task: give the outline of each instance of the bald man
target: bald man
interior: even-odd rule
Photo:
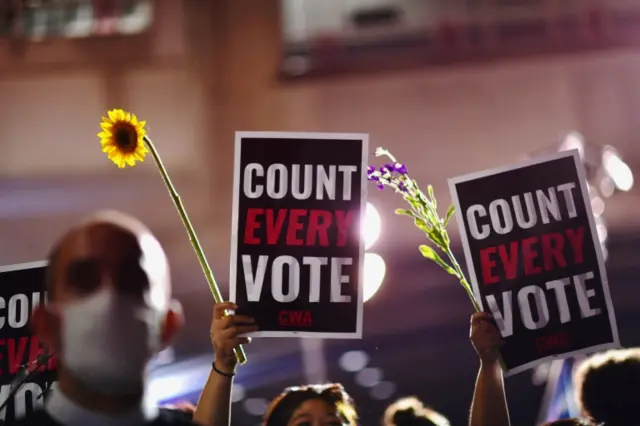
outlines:
[[[153,401],[145,401],[145,371],[150,359],[169,344],[180,328],[182,321],[179,305],[171,299],[171,287],[168,263],[164,251],[151,233],[137,220],[116,212],[104,212],[96,215],[67,233],[55,246],[50,255],[48,271],[48,303],[33,312],[32,323],[40,341],[59,356],[58,381],[43,409],[17,421],[17,425],[111,426],[164,425],[191,425],[191,420],[170,411],[160,411]]]

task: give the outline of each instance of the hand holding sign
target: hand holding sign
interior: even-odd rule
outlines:
[[[235,368],[237,360],[234,350],[243,344],[247,344],[251,342],[251,337],[243,337],[243,334],[253,332],[258,329],[253,319],[245,316],[231,315],[224,316],[226,311],[238,309],[237,305],[230,302],[223,302],[214,305],[214,312],[210,330],[212,343],[214,348],[216,368],[223,372],[231,373]]]
[[[486,365],[497,363],[500,356],[500,348],[504,343],[497,327],[493,319],[490,314],[483,312],[478,312],[471,316],[470,335],[470,339],[482,363]]]

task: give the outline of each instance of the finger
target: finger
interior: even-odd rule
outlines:
[[[249,344],[252,342],[252,338],[250,337],[238,337],[234,339],[234,349],[241,345],[245,344]]]
[[[224,339],[232,339],[242,335],[248,333],[254,332],[258,330],[258,327],[254,325],[240,325],[238,326],[234,326],[224,330],[220,333],[220,337]]]
[[[238,315],[229,315],[217,320],[215,325],[216,329],[224,330],[237,325],[250,325],[255,324],[255,320],[250,317]]]
[[[492,318],[490,314],[485,312],[475,312],[471,317],[471,324],[478,324],[484,321],[490,320]]]
[[[231,302],[224,302],[220,303],[216,303],[214,306],[214,319],[222,319],[226,310],[235,310],[238,308],[237,305]]]
[[[231,324],[238,325],[250,325],[255,323],[255,319],[251,317],[242,315],[229,315],[228,318],[230,318]]]

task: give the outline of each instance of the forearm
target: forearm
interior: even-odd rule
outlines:
[[[231,394],[233,382],[233,377],[227,377],[220,374],[212,369],[199,399],[194,416],[194,422],[203,426],[229,426],[231,414],[230,406],[231,402]]]
[[[470,426],[509,426],[510,422],[505,394],[502,370],[498,362],[487,364],[482,364],[479,370],[474,393],[471,409],[470,422]]]

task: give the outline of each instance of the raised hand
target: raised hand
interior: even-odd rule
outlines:
[[[470,339],[482,363],[487,364],[494,363],[498,361],[500,355],[499,350],[503,343],[503,340],[493,318],[490,314],[483,312],[478,312],[471,317],[470,334]]]
[[[229,315],[225,316],[225,311],[234,311],[239,307],[231,302],[222,302],[214,305],[214,312],[210,330],[211,340],[214,349],[215,357],[215,368],[224,373],[229,374],[233,374],[236,366],[237,360],[234,353],[234,349],[243,344],[247,344],[251,342],[251,338],[242,335],[259,330],[253,318],[245,316],[235,315]]]

